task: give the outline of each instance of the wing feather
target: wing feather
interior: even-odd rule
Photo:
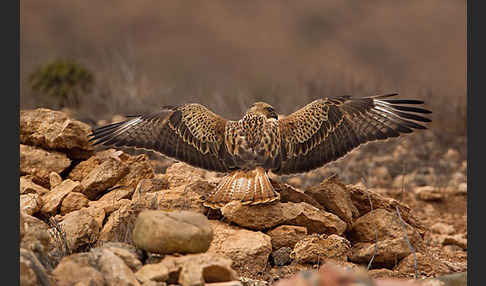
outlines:
[[[398,94],[387,94],[370,97],[358,98],[347,96],[320,99],[312,102],[286,117],[278,120],[281,137],[280,163],[271,170],[277,174],[287,174],[305,172],[322,166],[327,163],[338,159],[363,143],[397,137],[404,133],[411,133],[415,129],[426,129],[426,127],[416,122],[430,122],[430,119],[419,114],[431,114],[429,110],[419,107],[411,106],[425,103],[419,100],[399,99],[388,99]]]
[[[199,104],[187,104],[179,106],[167,106],[155,113],[136,116],[124,121],[96,128],[90,135],[90,140],[95,145],[101,144],[106,146],[142,148],[155,151],[167,156],[187,163],[197,167],[220,172],[227,172],[235,167],[228,163],[233,161],[226,149],[224,141],[227,120],[215,114],[205,107]]]

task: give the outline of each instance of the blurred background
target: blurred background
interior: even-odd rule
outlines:
[[[433,111],[429,138],[445,152],[452,146],[466,159],[466,0],[350,1],[337,0],[265,1],[159,1],[101,1],[21,0],[21,110],[42,107],[68,110],[76,117],[93,125],[97,122],[109,122],[116,115],[126,115],[153,111],[159,106],[195,102],[201,103],[228,119],[238,119],[253,101],[262,100],[272,104],[280,114],[288,114],[317,98],[349,94],[360,97],[383,93],[398,92],[405,98],[418,98],[426,101],[425,107]],[[72,67],[55,67],[47,68],[50,64],[68,61]],[[61,81],[68,83],[49,93]]]

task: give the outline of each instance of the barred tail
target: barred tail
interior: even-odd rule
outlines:
[[[231,173],[224,177],[214,191],[208,198],[204,204],[206,206],[215,209],[219,208],[232,201],[240,201],[244,204],[256,205],[259,204],[269,203],[279,199],[280,195],[274,189],[265,170],[258,166],[257,168],[249,171],[238,170]]]

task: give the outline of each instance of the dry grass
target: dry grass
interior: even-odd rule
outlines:
[[[39,97],[26,88],[25,78],[36,66],[56,58],[72,58],[84,64],[95,74],[96,89],[85,97],[78,112],[80,118],[92,122],[101,119],[108,119],[115,114],[131,114],[154,110],[157,106],[193,102],[202,102],[214,111],[230,119],[237,119],[248,105],[257,100],[263,100],[272,104],[280,113],[287,114],[318,97],[348,94],[363,96],[377,93],[397,91],[404,97],[424,99],[429,109],[434,110],[432,128],[442,135],[445,145],[450,138],[466,134],[466,23],[465,2],[452,0],[408,1],[399,4],[381,0],[375,0],[362,6],[340,1],[257,2],[213,1],[209,3],[143,0],[135,5],[130,1],[117,1],[117,7],[105,2],[85,1],[77,3],[57,0],[46,0],[41,4],[33,0],[21,1],[21,108],[50,107],[56,106],[51,100]]]

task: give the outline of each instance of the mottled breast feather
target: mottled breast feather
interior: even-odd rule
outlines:
[[[96,144],[119,147],[124,146],[153,150],[170,157],[204,169],[222,172],[226,172],[234,169],[234,162],[224,143],[224,136],[226,125],[229,121],[217,115],[202,105],[198,104],[187,104],[174,107],[167,106],[155,113],[137,116],[131,119],[101,127],[93,131],[91,140]]]
[[[430,120],[415,113],[432,113],[425,109],[409,106],[411,104],[420,104],[424,102],[417,100],[395,99],[386,99],[397,94],[389,94],[362,98],[354,98],[347,96],[320,99],[312,102],[288,116],[278,121],[281,137],[280,164],[273,165],[272,172],[279,174],[287,174],[305,172],[320,167],[329,162],[339,159],[353,149],[366,142],[385,139],[398,136],[402,133],[410,133],[415,129],[425,129],[427,128],[415,122],[430,122]]]

